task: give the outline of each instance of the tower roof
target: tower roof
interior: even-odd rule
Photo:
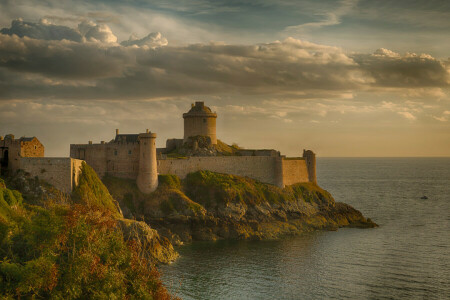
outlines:
[[[217,117],[217,114],[213,112],[212,111],[210,108],[204,105],[204,102],[195,102],[195,104],[192,104],[192,106],[190,110],[186,113],[183,114],[183,118],[190,117]]]

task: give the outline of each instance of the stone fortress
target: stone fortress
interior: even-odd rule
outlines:
[[[184,123],[184,137],[179,139],[174,138],[166,140],[166,148],[156,148],[156,134],[151,132],[147,129],[145,133],[133,134],[120,134],[117,128],[115,138],[108,142],[102,141],[96,144],[91,141],[87,144],[70,144],[70,158],[44,158],[44,147],[36,137],[15,139],[11,134],[0,138],[0,161],[3,170],[14,171],[21,169],[33,176],[37,176],[65,192],[70,192],[77,183],[81,164],[84,161],[94,169],[100,178],[111,176],[136,180],[138,188],[145,193],[150,193],[158,187],[158,174],[172,174],[184,179],[188,173],[203,170],[249,177],[282,188],[289,185],[301,182],[312,182],[317,183],[315,154],[310,150],[303,150],[303,157],[287,157],[272,149],[244,149],[234,146],[230,146],[217,139],[216,132],[216,124],[217,114],[201,102],[196,102],[187,113],[183,113]]]
[[[167,139],[165,148],[156,148],[155,144],[156,134],[148,132],[139,134],[120,134],[117,128],[115,138],[109,142],[81,144],[71,144],[70,149],[70,157],[75,159],[84,160],[96,171],[100,178],[106,175],[122,178],[135,179],[140,190],[146,193],[154,191],[158,186],[157,174],[172,174],[184,178],[188,173],[203,170],[249,177],[267,183],[275,185],[281,188],[299,182],[316,182],[315,154],[309,150],[303,152],[303,157],[285,157],[275,150],[254,150],[233,148],[218,140],[216,134],[216,114],[202,102],[196,102],[187,113],[183,113],[184,123],[184,139]],[[223,151],[224,147],[232,151]]]

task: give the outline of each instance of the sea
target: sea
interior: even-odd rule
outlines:
[[[197,242],[177,248],[181,256],[176,262],[160,267],[163,282],[172,294],[183,299],[450,299],[450,158],[317,158],[317,172],[319,185],[330,192],[337,201],[348,203],[380,225],[374,229],[360,229],[346,228],[335,231],[319,231],[273,241],[235,241]]]

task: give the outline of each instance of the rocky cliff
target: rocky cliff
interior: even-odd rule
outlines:
[[[340,227],[372,228],[378,225],[366,218],[357,210],[347,204],[336,202],[328,192],[311,183],[300,183],[281,189],[275,186],[261,183],[249,178],[206,171],[199,171],[188,175],[183,181],[172,175],[160,175],[159,179],[160,185],[154,193],[147,195],[140,193],[135,187],[133,182],[114,178],[106,178],[104,181],[114,198],[118,200],[123,210],[131,217],[143,218],[162,235],[168,238],[175,244],[197,240],[238,239],[269,239],[321,229],[336,230]]]

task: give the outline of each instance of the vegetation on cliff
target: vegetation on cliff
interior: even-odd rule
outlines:
[[[129,202],[138,203],[142,208],[141,213],[134,216],[145,219],[149,224],[176,244],[191,240],[242,239],[250,238],[254,239],[275,238],[285,235],[320,229],[335,230],[340,227],[346,226],[361,227],[372,227],[377,226],[370,219],[366,219],[361,213],[350,206],[343,203],[336,203],[330,194],[313,183],[300,183],[289,186],[283,189],[248,178],[233,175],[216,173],[208,171],[198,171],[187,175],[185,179],[181,180],[173,175],[160,175],[158,189],[152,194],[141,194],[134,185],[120,185],[121,179],[109,179],[104,182],[114,197],[125,208]],[[119,194],[117,188],[112,183],[122,186]]]
[[[119,206],[95,172],[89,165],[83,162],[81,167],[81,171],[78,181],[78,185],[74,189],[72,193],[72,199],[77,202],[84,204],[90,207],[100,207],[110,211],[115,217],[123,217]]]
[[[159,275],[154,265],[154,254],[170,256],[167,248],[170,243],[166,240],[160,238],[156,231],[144,223],[123,219],[109,192],[89,167],[84,164],[79,186],[75,191],[72,199],[65,197],[59,198],[55,193],[50,199],[45,192],[46,197],[37,201],[32,188],[26,186],[23,180],[9,178],[8,182],[21,182],[26,192],[23,198],[21,193],[15,190],[8,189],[3,180],[0,180],[0,249],[1,253],[0,268],[0,298],[23,298],[88,299],[166,299],[170,298],[159,279]],[[34,179],[30,179],[30,184],[34,185]],[[153,253],[149,253],[149,248],[154,249]]]

